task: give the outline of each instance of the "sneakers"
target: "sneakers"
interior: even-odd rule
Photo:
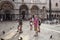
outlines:
[[[23,33],[23,31],[20,31],[19,34]]]
[[[39,34],[35,34],[34,37],[37,37],[38,35]]]

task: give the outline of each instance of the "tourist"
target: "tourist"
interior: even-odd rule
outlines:
[[[30,30],[32,30],[32,24],[33,26],[32,20],[32,16],[30,19]]]
[[[40,32],[41,20],[39,17],[39,21],[38,32]]]
[[[34,25],[35,35],[33,36],[38,36],[38,29],[39,21],[37,15],[35,15],[34,18]]]
[[[24,32],[22,30],[22,15],[18,21],[19,22],[18,29],[19,34],[20,33]]]

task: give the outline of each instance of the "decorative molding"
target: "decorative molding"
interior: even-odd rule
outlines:
[[[24,3],[27,4],[35,4],[46,5],[48,3]],[[17,4],[23,4],[20,2],[14,2]]]

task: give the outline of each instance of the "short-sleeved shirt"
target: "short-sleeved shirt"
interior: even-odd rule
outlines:
[[[34,18],[34,27],[38,27],[39,23],[38,18]]]

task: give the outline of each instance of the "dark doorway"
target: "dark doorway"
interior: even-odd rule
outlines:
[[[0,15],[0,20],[2,17],[0,13]]]
[[[10,12],[9,10],[5,10],[5,19],[6,21],[11,20],[11,19],[10,15],[11,17]]]
[[[25,19],[25,11],[22,11],[22,19]]]
[[[6,14],[6,20],[10,20],[10,14]]]

